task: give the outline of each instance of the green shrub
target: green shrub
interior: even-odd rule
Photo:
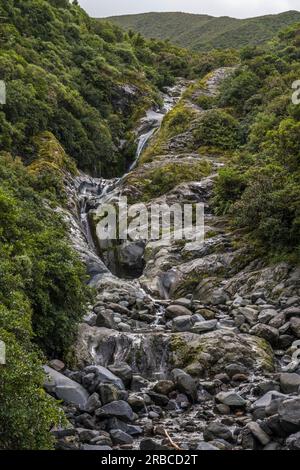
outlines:
[[[200,118],[196,128],[194,131],[195,144],[199,146],[209,146],[218,147],[223,150],[231,150],[236,148],[240,142],[240,135],[239,122],[229,114],[222,110],[209,110]]]

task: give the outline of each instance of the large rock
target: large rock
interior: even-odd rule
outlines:
[[[280,375],[280,383],[282,392],[287,394],[296,393],[297,395],[300,385],[300,375],[295,373],[284,373]]]
[[[192,372],[192,369],[197,370],[197,374],[206,375],[213,375],[224,372],[226,365],[234,363],[238,363],[247,368],[249,372],[258,369],[266,371],[273,371],[274,367],[274,363],[273,352],[270,346],[262,339],[249,335],[243,335],[227,330],[216,330],[209,333],[198,335],[191,333],[179,333],[171,336],[169,348],[169,363],[173,364],[173,368],[185,369]]]
[[[92,366],[89,366],[84,369],[84,372],[88,374],[92,373],[96,374],[96,379],[98,383],[111,383],[120,389],[124,389],[125,388],[123,383],[121,379],[112,373],[111,371],[104,367],[96,365]]]
[[[300,450],[300,432],[299,432],[289,436],[286,440],[286,446],[287,446],[289,450]]]
[[[275,345],[278,343],[279,337],[279,333],[277,329],[268,325],[262,324],[259,323],[252,328],[250,332],[252,334],[262,338],[269,342],[270,344]]]
[[[233,391],[229,392],[221,392],[216,395],[216,399],[225,405],[229,406],[230,407],[244,407],[247,403],[239,394]]]
[[[292,430],[296,432],[300,430],[300,397],[298,398],[292,398],[284,401],[279,405],[278,412],[279,418],[281,423],[285,429]]]
[[[252,409],[264,409],[270,406],[274,400],[284,400],[289,397],[284,394],[281,393],[276,390],[271,390],[266,393],[252,404]]]
[[[191,330],[192,327],[194,323],[193,322],[191,318],[191,316],[179,316],[175,318],[174,319],[172,323],[172,331],[177,332],[182,332]]]
[[[179,369],[174,369],[172,372],[172,377],[174,382],[176,386],[180,392],[184,393],[191,398],[194,403],[197,399],[197,389],[195,381],[190,375]]]
[[[206,333],[215,329],[217,325],[218,321],[216,320],[207,320],[209,321],[198,322],[197,321],[191,329],[191,332],[198,334]]]
[[[58,372],[48,366],[43,366],[47,376],[45,383],[45,388],[48,393],[55,394],[58,399],[62,400],[67,403],[74,404],[79,407],[83,409],[85,408],[89,397],[88,393],[81,385]]]
[[[125,421],[133,421],[134,417],[134,414],[132,409],[128,403],[123,400],[118,400],[105,405],[96,412],[96,415],[101,418],[105,418],[116,417],[121,419]]]
[[[222,439],[226,441],[232,441],[232,433],[228,427],[223,424],[216,422],[211,422],[206,428],[204,431],[203,436],[206,442],[207,441],[212,441],[216,439]]]
[[[111,430],[110,433],[113,443],[117,445],[130,444],[134,443],[133,442],[133,437],[121,430],[114,429],[116,430]]]
[[[300,338],[300,317],[292,317],[290,321],[290,325],[291,329],[297,338]]]
[[[113,374],[121,379],[125,385],[125,386],[129,387],[131,382],[133,373],[131,368],[128,364],[123,362],[124,363],[115,364],[108,366],[108,368]]]
[[[169,305],[171,306],[167,307],[165,314],[167,319],[173,319],[177,317],[187,316],[191,316],[192,314],[192,312],[184,306],[182,305]]]

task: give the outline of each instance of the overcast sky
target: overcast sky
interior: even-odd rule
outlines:
[[[300,0],[226,0],[79,0],[80,5],[92,16],[99,17],[146,12],[161,11],[181,11],[193,13],[208,14],[215,16],[230,16],[239,18],[243,18],[268,14],[277,13],[290,10],[300,10]]]

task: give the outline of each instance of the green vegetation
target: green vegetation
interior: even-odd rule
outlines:
[[[85,283],[86,279],[83,267],[70,247],[64,224],[60,216],[48,208],[44,198],[34,189],[37,183],[38,176],[32,176],[19,159],[14,159],[8,154],[2,154],[0,160],[0,339],[5,342],[7,365],[0,368],[0,392],[1,398],[0,421],[0,448],[9,449],[40,449],[51,448],[53,444],[49,431],[53,425],[59,424],[62,418],[55,401],[46,395],[42,388],[44,378],[41,367],[43,359],[42,351],[50,356],[63,357],[74,340],[78,322],[82,315],[89,296]],[[50,192],[51,179],[43,181]]]
[[[214,17],[206,15],[198,15],[178,12],[162,13],[150,13],[131,15],[118,16],[109,18],[114,23],[128,30],[133,30],[138,32],[149,38],[168,39],[174,44],[197,51],[207,51],[215,48],[219,49],[234,48],[239,49],[245,46],[252,45],[258,45],[271,39],[283,28],[300,21],[300,12],[294,11],[290,11],[276,15],[271,15],[246,19],[238,19],[227,17]]]
[[[231,111],[239,121],[243,138],[242,144],[232,157],[228,166],[220,171],[214,198],[216,212],[230,214],[236,226],[247,230],[252,241],[263,247],[268,256],[282,259],[299,260],[300,254],[300,145],[300,105],[292,105],[292,83],[300,77],[299,54],[299,45],[300,25],[298,24],[283,32],[266,48],[248,48],[242,51],[242,66],[224,84],[218,105],[231,107]]]
[[[207,160],[186,162],[180,161],[169,162],[147,170],[142,169],[142,174],[138,172],[134,172],[127,177],[126,184],[135,186],[135,187],[140,193],[139,201],[147,202],[168,192],[178,185],[185,182],[192,181],[196,181],[211,173],[211,165]]]
[[[240,140],[239,133],[239,122],[229,114],[221,110],[218,109],[214,110],[209,110],[198,120],[196,129],[194,131],[195,144],[198,146],[208,146],[217,147],[222,150],[230,150],[235,149],[238,145]]]
[[[168,43],[155,40],[145,40],[140,34],[124,32],[115,25],[91,19],[78,5],[71,4],[67,1],[41,0],[4,0],[0,6],[0,77],[7,82],[7,105],[0,110],[0,149],[21,156],[29,163],[35,156],[34,137],[40,132],[51,131],[69,155],[76,160],[79,168],[96,175],[113,176],[124,171],[127,157],[133,157],[134,148],[120,150],[120,142],[127,137],[130,141],[130,134],[136,121],[152,103],[161,101],[157,89],[173,84],[175,76],[190,76],[199,65],[195,56]]]

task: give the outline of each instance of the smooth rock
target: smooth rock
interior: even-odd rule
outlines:
[[[97,378],[98,383],[111,383],[118,387],[118,388],[123,389],[125,388],[123,383],[121,379],[112,373],[111,371],[104,367],[96,365],[92,366],[88,366],[83,370],[87,373],[95,373]]]
[[[133,442],[133,437],[130,435],[121,430],[119,430],[115,429],[110,431],[111,438],[114,444],[119,445],[128,444],[132,444]]]
[[[116,417],[122,419],[126,421],[133,421],[134,417],[134,414],[132,409],[128,403],[123,400],[118,400],[105,405],[101,408],[96,411],[96,415],[99,417],[105,417],[109,418],[112,417]]]
[[[205,333],[213,330],[216,328],[218,321],[216,320],[208,320],[210,321],[199,322],[195,323],[193,327],[191,328],[191,332],[198,334]]]
[[[295,373],[284,373],[280,375],[280,380],[281,390],[283,393],[290,394],[294,393],[297,394],[300,386],[300,375],[299,375]]]
[[[178,369],[174,369],[171,373],[173,381],[180,392],[184,393],[189,396],[192,400],[194,403],[197,399],[197,389],[195,381],[191,376],[182,370]]]
[[[268,436],[259,425],[259,424],[255,422],[250,422],[252,423],[247,424],[247,427],[258,441],[264,446],[268,444],[271,440],[270,436]]]
[[[247,403],[239,394],[233,391],[231,392],[221,392],[216,395],[216,399],[222,403],[230,407],[244,407]]]
[[[165,314],[166,318],[172,320],[177,317],[188,316],[192,316],[193,313],[190,310],[183,306],[179,305],[171,305],[166,309]]]
[[[130,387],[130,385],[132,378],[133,373],[132,372],[132,368],[126,363],[121,363],[117,364],[109,365],[108,368],[115,376],[120,378],[123,382],[126,387]]]
[[[192,321],[190,316],[179,316],[175,318],[174,319],[172,323],[172,331],[177,332],[181,332],[190,331],[193,326],[193,321]]]
[[[56,395],[60,399],[67,403],[74,404],[80,408],[84,409],[87,403],[89,396],[88,392],[78,383],[66,377],[61,373],[56,371],[48,366],[44,366],[44,370],[46,374],[45,388],[48,393],[52,393]]]
[[[220,423],[216,422],[212,422],[206,427],[203,433],[203,438],[204,436],[205,441],[212,441],[215,439],[223,439],[230,442],[233,438],[232,433],[228,427]]]
[[[291,429],[295,427],[295,431],[300,430],[300,397],[298,398],[293,398],[283,401],[280,405],[278,409],[278,413],[280,421],[283,425],[291,425]]]
[[[250,331],[250,333],[254,335],[262,338],[269,342],[270,344],[275,345],[278,343],[279,335],[279,333],[277,329],[268,325],[260,324],[256,324]]]

